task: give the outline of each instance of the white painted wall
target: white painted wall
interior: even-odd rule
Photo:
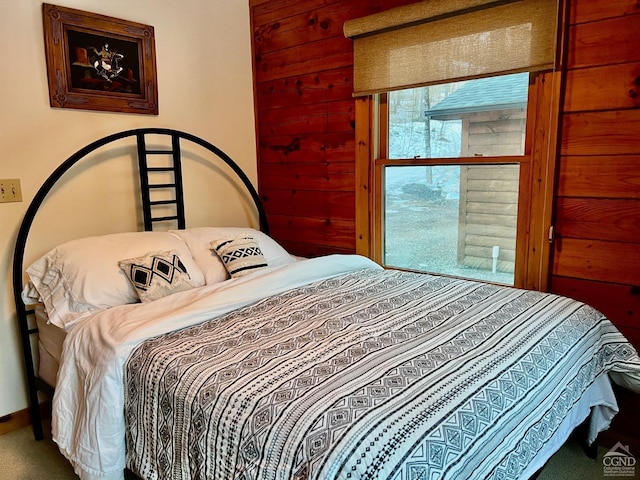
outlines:
[[[49,107],[43,35],[42,0],[1,0],[0,5],[0,51],[4,68],[0,76],[0,178],[21,178],[24,202],[0,205],[0,416],[27,408],[22,358],[11,283],[12,254],[18,228],[25,211],[40,185],[59,164],[85,144],[109,134],[132,128],[154,126],[182,130],[204,137],[235,159],[256,185],[256,157],[248,0],[111,0],[107,2],[92,0],[61,0],[57,5],[103,14],[154,26],[158,74],[159,116],[86,111]],[[28,261],[43,253],[60,241],[87,234],[136,229],[140,219],[131,206],[137,202],[128,197],[136,194],[131,174],[131,156],[123,153],[119,162],[101,164],[94,169],[75,168],[66,175],[64,184],[47,198],[45,211],[37,216],[28,250]],[[226,225],[255,224],[254,214],[246,205],[230,208],[229,195],[236,195],[233,187],[224,188],[208,177],[213,169],[201,163],[196,151],[192,157],[193,171],[186,177],[188,219],[188,227],[215,223]]]

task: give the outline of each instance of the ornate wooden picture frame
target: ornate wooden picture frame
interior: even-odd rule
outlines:
[[[51,107],[147,114],[158,114],[158,99],[154,28],[143,24],[44,3],[43,8],[44,32],[50,101]]]

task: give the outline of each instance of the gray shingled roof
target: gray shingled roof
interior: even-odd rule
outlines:
[[[466,82],[460,88],[425,112],[425,116],[432,117],[495,110],[521,108],[526,106],[528,90],[528,72],[515,74],[484,78]]]

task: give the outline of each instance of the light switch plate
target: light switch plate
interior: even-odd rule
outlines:
[[[0,203],[15,202],[22,202],[22,194],[21,190],[20,179],[0,179]]]

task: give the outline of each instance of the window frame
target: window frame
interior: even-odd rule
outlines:
[[[387,131],[386,122],[381,120],[387,117],[386,94],[364,96],[356,99],[356,253],[364,255],[381,264],[383,257],[383,184],[382,171],[385,165],[398,165],[505,164],[519,163],[520,174],[514,287],[547,291],[551,253],[552,217],[556,167],[559,145],[558,138],[561,80],[560,72],[530,73],[526,119],[525,150],[523,156],[401,159],[388,159]]]

